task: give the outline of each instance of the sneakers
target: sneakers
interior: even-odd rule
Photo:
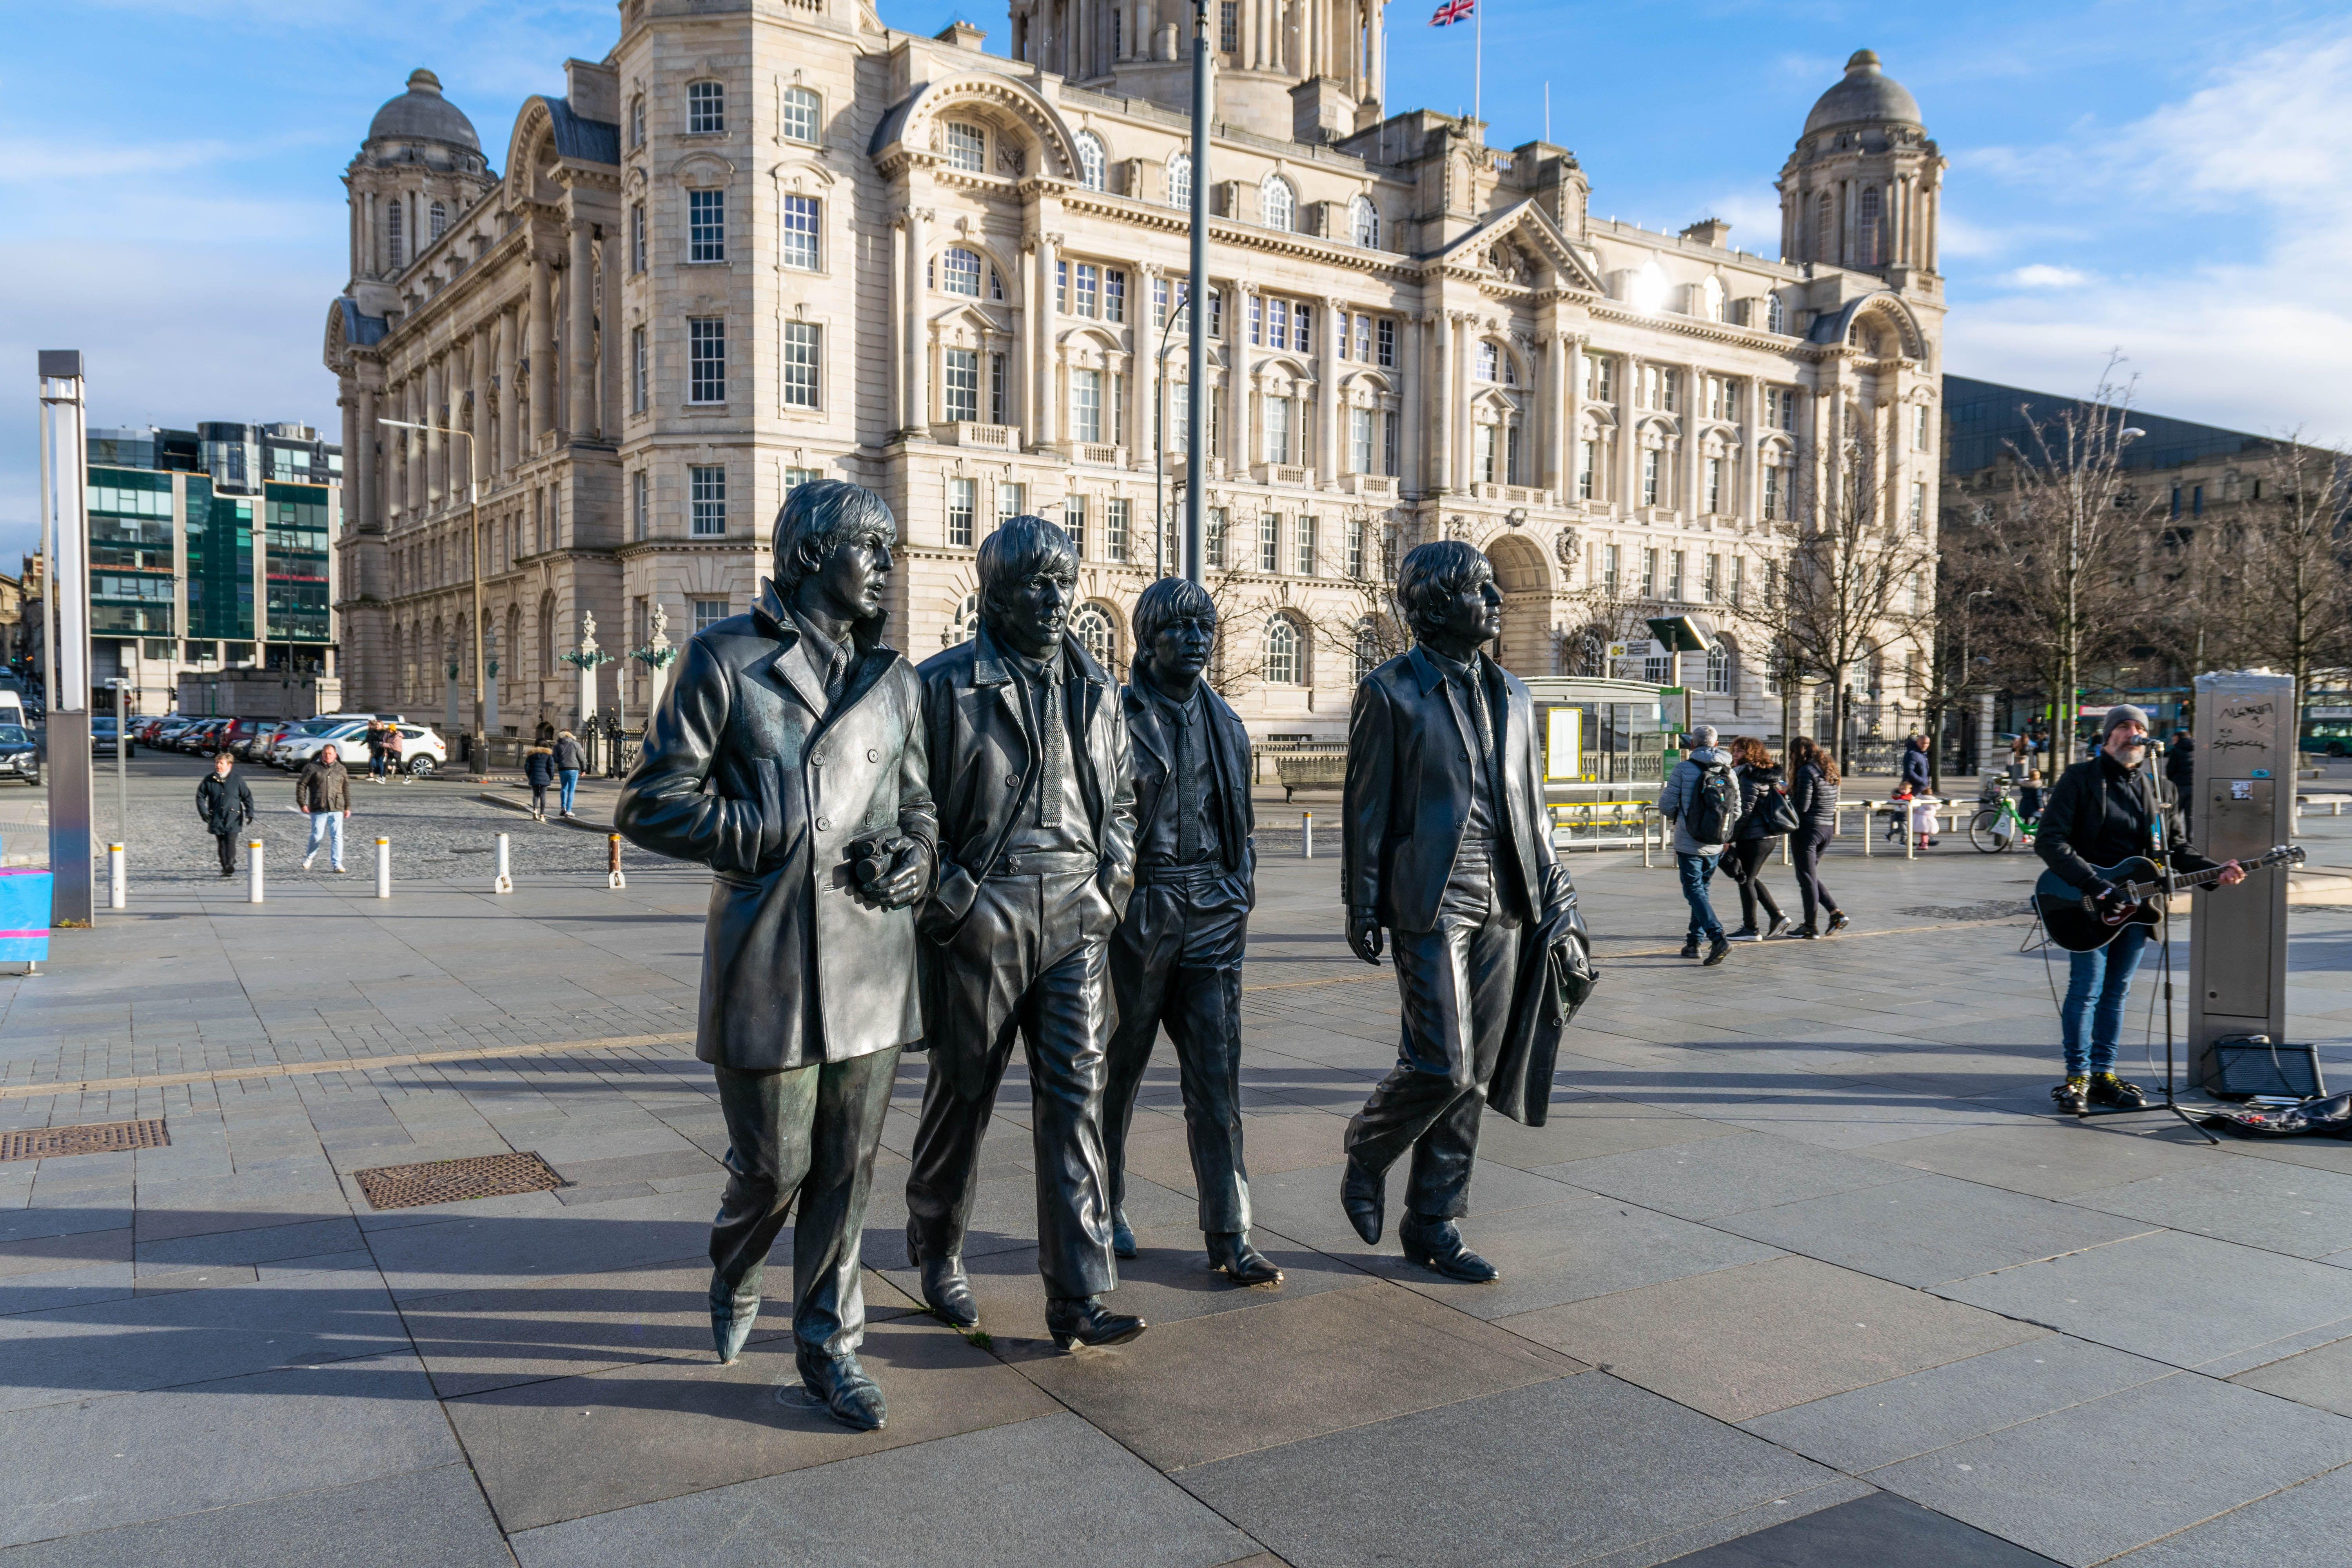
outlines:
[[[1741,928],[1728,934],[1727,941],[1736,942],[1751,942],[1763,941],[1763,935],[1756,927],[1749,926]]]
[[[1728,941],[1723,938],[1717,938],[1711,942],[1702,966],[1713,966],[1723,963],[1729,953],[1730,948]]]
[[[2109,1071],[2092,1075],[2088,1087],[2088,1099],[2092,1104],[2133,1110],[2146,1109],[2149,1103],[2147,1094],[2138,1086],[2119,1079],[2114,1072]]]
[[[1765,935],[1766,939],[1788,936],[1795,931],[1794,923],[1785,915],[1775,915]]]
[[[1833,935],[1848,928],[1851,923],[1848,916],[1842,910],[1833,910],[1827,930],[1828,934]]]
[[[1699,935],[1694,932],[1687,936],[1685,943],[1681,949],[1679,955],[1685,959],[1696,958],[1699,954]]]
[[[1787,934],[1790,938],[1799,940],[1818,940],[1822,932],[1812,924],[1809,923],[1790,931]]]
[[[2079,1116],[2088,1113],[2090,1081],[2086,1075],[2072,1075],[2063,1083],[2051,1090],[2051,1096],[2061,1111]]]

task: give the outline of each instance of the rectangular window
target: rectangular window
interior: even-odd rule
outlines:
[[[1375,410],[1367,408],[1354,408],[1349,410],[1350,432],[1350,466],[1353,472],[1368,474],[1373,472]]]
[[[1262,342],[1262,331],[1265,302],[1262,296],[1253,293],[1248,298],[1246,311],[1247,328],[1247,338],[1250,344],[1259,346]]]
[[[1480,342],[1475,348],[1475,377],[1482,383],[1496,383],[1499,378],[1497,346],[1490,342]]]
[[[643,469],[632,475],[632,505],[634,538],[641,542],[650,537],[650,475]]]
[[[1025,509],[1025,485],[1014,482],[1000,482],[996,488],[996,510],[992,526],[998,526],[1010,518],[1023,514]]]
[[[1655,449],[1645,449],[1643,455],[1642,479],[1642,504],[1647,508],[1661,505],[1661,453]]]
[[[1777,427],[1784,431],[1793,432],[1796,428],[1797,392],[1793,389],[1783,388],[1778,391],[1778,416],[1775,422]]]
[[[1125,563],[1129,558],[1129,538],[1131,516],[1131,502],[1123,497],[1107,500],[1105,512],[1104,558],[1114,563]]]
[[[642,325],[632,327],[630,336],[631,388],[631,407],[633,413],[644,414],[647,406],[649,374],[647,339],[647,329]]]
[[[951,478],[949,482],[947,503],[947,542],[950,547],[968,548],[973,545],[977,480],[967,478]]]
[[[1289,461],[1292,402],[1288,398],[1267,397],[1262,403],[1265,437],[1263,461],[1273,464],[1286,464]]]
[[[942,363],[943,413],[948,422],[978,422],[980,401],[978,352],[971,350],[951,348],[943,351]]]
[[[947,127],[947,149],[950,166],[956,170],[968,173],[985,173],[985,139],[982,128],[970,123],[950,122]]]
[[[1656,596],[1656,590],[1659,552],[1654,548],[1644,548],[1642,552],[1642,572],[1640,588],[1640,598],[1652,599]]]
[[[1676,550],[1669,552],[1669,573],[1665,597],[1670,600],[1678,601],[1684,600],[1685,552]]]
[[[1318,575],[1318,525],[1315,517],[1302,514],[1297,521],[1296,535],[1297,572],[1300,576],[1312,577]]]
[[[1356,343],[1355,358],[1368,362],[1372,357],[1371,336],[1373,323],[1370,317],[1359,313],[1354,320],[1354,330]],[[1392,355],[1393,329],[1390,323],[1381,322],[1384,343],[1384,356],[1379,363],[1385,364]]]
[[[1218,23],[1219,34],[1218,47],[1221,53],[1233,54],[1239,52],[1239,0],[1220,0]]]
[[[1767,467],[1763,471],[1763,516],[1766,521],[1776,521],[1781,520],[1783,471],[1778,467]]]
[[[1171,299],[1170,280],[1164,277],[1154,276],[1151,280],[1151,308],[1150,325],[1155,331],[1167,328]]]
[[[1733,609],[1744,608],[1744,557],[1735,555],[1730,559],[1729,603]]]
[[[1909,510],[1909,525],[1912,531],[1916,532],[1924,531],[1927,508],[1927,484],[1916,481],[1911,485]]]
[[[688,134],[719,134],[725,132],[724,85],[715,81],[697,81],[688,85]]]
[[[1222,290],[1213,289],[1208,291],[1208,306],[1209,337],[1222,341],[1224,336]]]
[[[782,201],[780,253],[782,266],[814,271],[819,265],[818,231],[818,203],[815,197],[786,195]]]
[[[1475,426],[1475,461],[1477,473],[1482,482],[1496,482],[1496,448],[1497,427],[1491,424],[1481,424]]]
[[[1600,444],[1595,440],[1584,440],[1580,443],[1580,468],[1576,477],[1576,494],[1579,500],[1590,501],[1597,497],[1597,477],[1600,466]]]
[[[1110,438],[1113,443],[1123,442],[1128,429],[1127,377],[1122,372],[1111,372],[1110,376],[1111,401]]]
[[[806,143],[814,143],[818,138],[819,99],[814,91],[801,88],[792,88],[784,92],[782,117],[783,135],[788,139]]]
[[[1525,469],[1523,449],[1523,423],[1515,416],[1506,427],[1507,443],[1506,482],[1514,485],[1525,484]]]
[[[814,409],[819,407],[819,376],[821,329],[817,324],[787,321],[782,329],[782,404],[788,407]]]
[[[814,481],[823,477],[821,469],[810,468],[789,467],[783,469],[783,492],[787,496],[801,484]]]
[[[1706,511],[1710,514],[1722,513],[1724,459],[1719,457],[1707,457],[1706,460]]]
[[[630,223],[629,244],[630,269],[633,274],[642,274],[646,269],[647,257],[646,206],[641,202],[633,205],[630,210]]]
[[[718,318],[689,319],[689,404],[723,404],[727,397],[727,371],[725,321]]]
[[[1366,524],[1360,521],[1350,524],[1347,537],[1345,570],[1350,579],[1362,579],[1365,569]]]
[[[1223,570],[1226,563],[1227,510],[1222,507],[1205,508],[1203,521],[1203,548],[1204,566]]]
[[[1352,322],[1354,319],[1350,313],[1342,311],[1337,315],[1335,350],[1338,358],[1344,360],[1355,357],[1351,353],[1353,332]]]
[[[692,263],[720,262],[726,260],[724,191],[689,190],[688,195],[689,241],[688,260]]]
[[[1190,428],[1190,414],[1189,384],[1172,382],[1166,384],[1166,406],[1168,410],[1168,437],[1165,450],[1174,454],[1189,454]]]
[[[1063,529],[1069,538],[1078,557],[1082,559],[1086,558],[1087,514],[1086,499],[1081,496],[1069,496],[1064,502]]]
[[[1399,437],[1401,416],[1395,410],[1383,413],[1383,459],[1381,474],[1386,477],[1397,477],[1399,473]]]
[[[1602,548],[1602,585],[1605,593],[1613,596],[1618,591],[1621,580],[1621,546],[1610,543]]]
[[[1001,352],[992,352],[989,356],[990,365],[990,423],[1003,425],[1009,422],[1010,406],[1007,355]]]
[[[1925,404],[1915,406],[1914,415],[1913,447],[1915,450],[1925,451],[1929,449],[1930,409]]]
[[[1059,313],[1067,313],[1069,310],[1070,263],[1066,260],[1057,260],[1055,264],[1055,310]]]
[[[695,598],[690,601],[695,633],[698,635],[725,618],[728,614],[728,601],[724,598]]]
[[[1102,439],[1103,418],[1101,373],[1094,370],[1076,370],[1070,373],[1072,435],[1081,442],[1099,443]]]
[[[1127,273],[1122,269],[1106,268],[1103,277],[1103,317],[1108,322],[1123,323],[1127,321]]]
[[[1283,521],[1278,514],[1268,512],[1261,515],[1258,565],[1261,572],[1275,573],[1280,570],[1280,542]]]
[[[1269,301],[1268,342],[1278,349],[1286,345],[1289,340],[1291,309],[1287,301],[1277,299]]]
[[[1383,318],[1377,322],[1377,363],[1382,368],[1393,368],[1396,362],[1396,338],[1395,324],[1392,320]]]
[[[1615,402],[1613,361],[1607,356],[1589,353],[1584,355],[1584,378],[1583,395],[1589,399],[1602,403]]]
[[[1094,264],[1081,263],[1076,266],[1076,300],[1075,314],[1091,318],[1098,315],[1099,268]]]
[[[1702,602],[1711,604],[1718,602],[1722,559],[1719,555],[1709,553],[1704,559],[1701,590]]]
[[[726,530],[726,481],[724,466],[696,466],[689,467],[690,498],[690,534],[695,537],[713,537],[725,535]]]

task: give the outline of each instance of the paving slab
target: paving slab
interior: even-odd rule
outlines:
[[[2352,1338],[2347,1338],[2236,1373],[2230,1381],[2342,1415],[2352,1416]]]
[[[1058,1408],[1027,1379],[929,1319],[909,1316],[872,1323],[860,1357],[888,1402],[888,1426],[878,1432],[853,1433],[804,1399],[787,1339],[754,1345],[730,1368],[706,1354],[696,1360],[644,1363],[585,1376],[538,1382],[447,1401],[445,1406],[503,1527],[509,1532],[1029,1418]]]
[[[194,1512],[161,1521],[85,1532],[0,1551],[0,1568],[85,1568],[93,1563],[136,1563],[142,1568],[511,1568],[513,1559],[467,1466],[457,1463],[369,1481]]]
[[[1404,1412],[1580,1373],[1580,1363],[1385,1285],[1366,1281],[1351,1289],[1155,1328],[1116,1352],[1065,1354],[1043,1341],[997,1341],[998,1351],[1043,1389],[1162,1469],[1178,1469],[1395,1416]]]
[[[2317,1564],[2344,1559],[2348,1521],[2352,1521],[2352,1468],[2342,1468],[2258,1500],[2133,1552],[2118,1561],[2127,1568],[2277,1568],[2289,1564]]]
[[[2178,1123],[2139,1133],[2107,1130],[2070,1118],[2010,1121],[1867,1146],[1860,1152],[1916,1168],[2039,1197],[2060,1199],[2177,1169],[2194,1168],[2213,1159],[2210,1146]]]
[[[2352,1421],[2184,1372],[2027,1421],[1947,1448],[1868,1472],[1871,1482],[2070,1565],[2093,1564],[2352,1461]]]
[[[708,1247],[711,1206],[706,1196],[692,1193],[653,1195],[573,1210],[551,1201],[538,1213],[502,1215],[476,1212],[371,1231],[369,1242],[396,1298],[407,1302],[454,1290],[518,1285],[597,1269],[623,1268],[692,1255]],[[548,1199],[551,1194],[516,1194],[518,1198]],[[469,1204],[447,1206],[460,1211],[478,1208]],[[429,1215],[430,1209],[394,1212]]]
[[[1501,1325],[1722,1420],[1734,1422],[2042,1336],[2042,1331],[1988,1312],[1961,1310],[1926,1294],[1807,1258],[1783,1258],[1505,1319]]]
[[[1252,1183],[1253,1217],[1275,1231],[1338,1256],[1352,1258],[1370,1251],[1395,1249],[1394,1228],[1402,1211],[1410,1162],[1402,1159],[1390,1170],[1386,1185],[1388,1230],[1378,1248],[1367,1247],[1358,1237],[1338,1199],[1344,1165],[1334,1164],[1279,1173]],[[1556,1203],[1576,1195],[1578,1189],[1565,1182],[1480,1158],[1474,1166],[1468,1199],[1470,1215],[1482,1216],[1532,1205]]]
[[[131,1261],[133,1233],[129,1226],[109,1230],[87,1231],[0,1244],[0,1281],[22,1275],[39,1275],[87,1265]]]
[[[2069,1336],[2048,1335],[1749,1419],[1742,1426],[1840,1470],[1861,1473],[2176,1373],[2173,1367]]]
[[[1925,1287],[2111,1242],[2153,1228],[2138,1222],[1939,1175],[1925,1176],[1717,1217],[1713,1225],[1739,1235],[1902,1284]]]
[[[2244,1369],[2228,1359],[2263,1346],[2281,1345],[2260,1359],[2268,1362],[2310,1346],[2286,1342],[2292,1335],[2318,1334],[2315,1344],[2352,1335],[2352,1271],[2174,1231],[2158,1231],[2042,1262],[2031,1263],[1936,1287],[1936,1293],[2181,1367],[2212,1367],[2221,1376]]]
[[[2074,1195],[2069,1201],[2084,1207],[2133,1217],[2161,1226],[2305,1258],[2317,1258],[2352,1247],[2352,1176],[2263,1160],[2221,1159]]]
[[[1741,1131],[1707,1119],[1618,1099],[1598,1098],[1553,1102],[1545,1126],[1533,1129],[1491,1112],[1481,1122],[1480,1158],[1528,1171],[1632,1151],[1738,1135]]]
[[[0,1511],[0,1545],[41,1541],[114,1526],[158,1520],[456,1463],[462,1457],[415,1358],[395,1355],[266,1373],[0,1415],[0,1443],[11,1458],[7,1503]]]
[[[1847,1478],[1630,1384],[1597,1373],[1536,1384],[1183,1471],[1177,1479],[1297,1568],[1357,1568],[1374,1562],[1411,1563],[1420,1568],[1549,1568],[1608,1559],[1630,1566],[1689,1550],[1675,1533],[1832,1486],[1855,1490]]]
[[[1881,1161],[1819,1148],[1775,1134],[1751,1131],[1743,1135],[1635,1151],[1538,1169],[1535,1173],[1683,1218],[1702,1221],[1734,1213],[1904,1180],[1904,1173]]]
[[[1889,1493],[1877,1492],[1672,1561],[1675,1568],[2037,1568],[2052,1560]]]
[[[646,1563],[694,1563],[699,1568],[773,1568],[779,1564],[824,1563],[829,1568],[929,1568],[950,1562],[961,1568],[1211,1568],[1255,1556],[1255,1542],[1072,1415],[1050,1415],[965,1436],[955,1436],[521,1532],[513,1542],[523,1568],[638,1568]]]

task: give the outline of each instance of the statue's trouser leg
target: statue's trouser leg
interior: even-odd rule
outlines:
[[[1109,1004],[1105,941],[1090,938],[1040,974],[1013,1007],[1027,1054],[1033,1097],[1031,1120],[1036,1173],[1040,1270],[1050,1298],[1082,1298],[1115,1289],[1118,1281],[1110,1241],[1109,1193],[1102,1130]]]
[[[1403,1016],[1400,1059],[1349,1124],[1345,1144],[1350,1156],[1371,1172],[1383,1173],[1409,1150],[1412,1153],[1405,1205],[1410,1213],[1435,1218],[1465,1215],[1485,1093],[1507,1024],[1524,927],[1500,905],[1486,859],[1465,849],[1445,890],[1433,931],[1391,933]]]

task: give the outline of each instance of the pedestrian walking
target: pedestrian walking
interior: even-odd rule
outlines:
[[[328,847],[332,873],[344,874],[343,851],[345,821],[350,813],[349,777],[334,744],[324,745],[314,760],[305,766],[296,782],[296,805],[310,820],[309,837],[301,867],[308,871],[323,846]]]
[[[1935,846],[1936,809],[1940,803],[1933,793],[1932,768],[1926,738],[1918,733],[1908,735],[1901,762],[1901,774],[1904,784],[1908,786],[1911,804],[1909,811],[1910,826],[1922,850]]]
[[[572,818],[577,784],[586,763],[584,750],[571,731],[559,731],[552,747],[553,765],[561,780],[560,813],[566,819]]]
[[[406,783],[407,777],[403,765],[403,740],[397,723],[388,722],[384,727],[383,742],[388,776],[395,783]]]
[[[368,724],[365,739],[369,760],[369,776],[374,783],[383,783],[386,757],[386,733],[390,727],[380,720],[372,719]]]
[[[1834,759],[1809,737],[1800,735],[1792,742],[1789,752],[1791,773],[1790,803],[1799,822],[1790,844],[1802,907],[1803,923],[1791,934],[1804,940],[1838,932],[1851,922],[1822,883],[1818,872],[1819,858],[1836,834],[1840,777]],[[1825,933],[1817,921],[1822,910],[1830,917]]]
[[[1707,885],[1734,837],[1741,815],[1739,783],[1733,777],[1731,754],[1716,745],[1717,731],[1702,724],[1690,731],[1691,751],[1675,767],[1658,798],[1657,809],[1674,826],[1674,847],[1682,891],[1690,907],[1690,925],[1681,956],[1699,957],[1702,935],[1709,943],[1703,962],[1709,966],[1722,963],[1730,951],[1727,937],[1711,903]]]
[[[2028,771],[2033,748],[2030,737],[2023,732],[2013,737],[2011,748],[2010,772],[2012,782],[2022,782]]]
[[[215,837],[221,877],[227,879],[236,874],[236,847],[244,827],[255,820],[255,807],[249,789],[243,780],[232,777],[233,757],[224,751],[214,755],[212,772],[199,784],[195,795],[200,817]]]
[[[555,783],[557,773],[553,751],[551,747],[534,744],[526,751],[523,764],[525,778],[531,790],[531,812],[535,821],[543,823],[546,819],[547,791]]]
[[[1774,847],[1799,825],[1780,771],[1763,742],[1752,737],[1735,738],[1730,750],[1741,795],[1741,815],[1731,847],[1723,860],[1727,875],[1733,879],[1739,891],[1743,925],[1728,937],[1731,942],[1753,942],[1783,935],[1793,929],[1793,922],[1783,913],[1760,874]],[[1759,926],[1759,904],[1768,923]]]

